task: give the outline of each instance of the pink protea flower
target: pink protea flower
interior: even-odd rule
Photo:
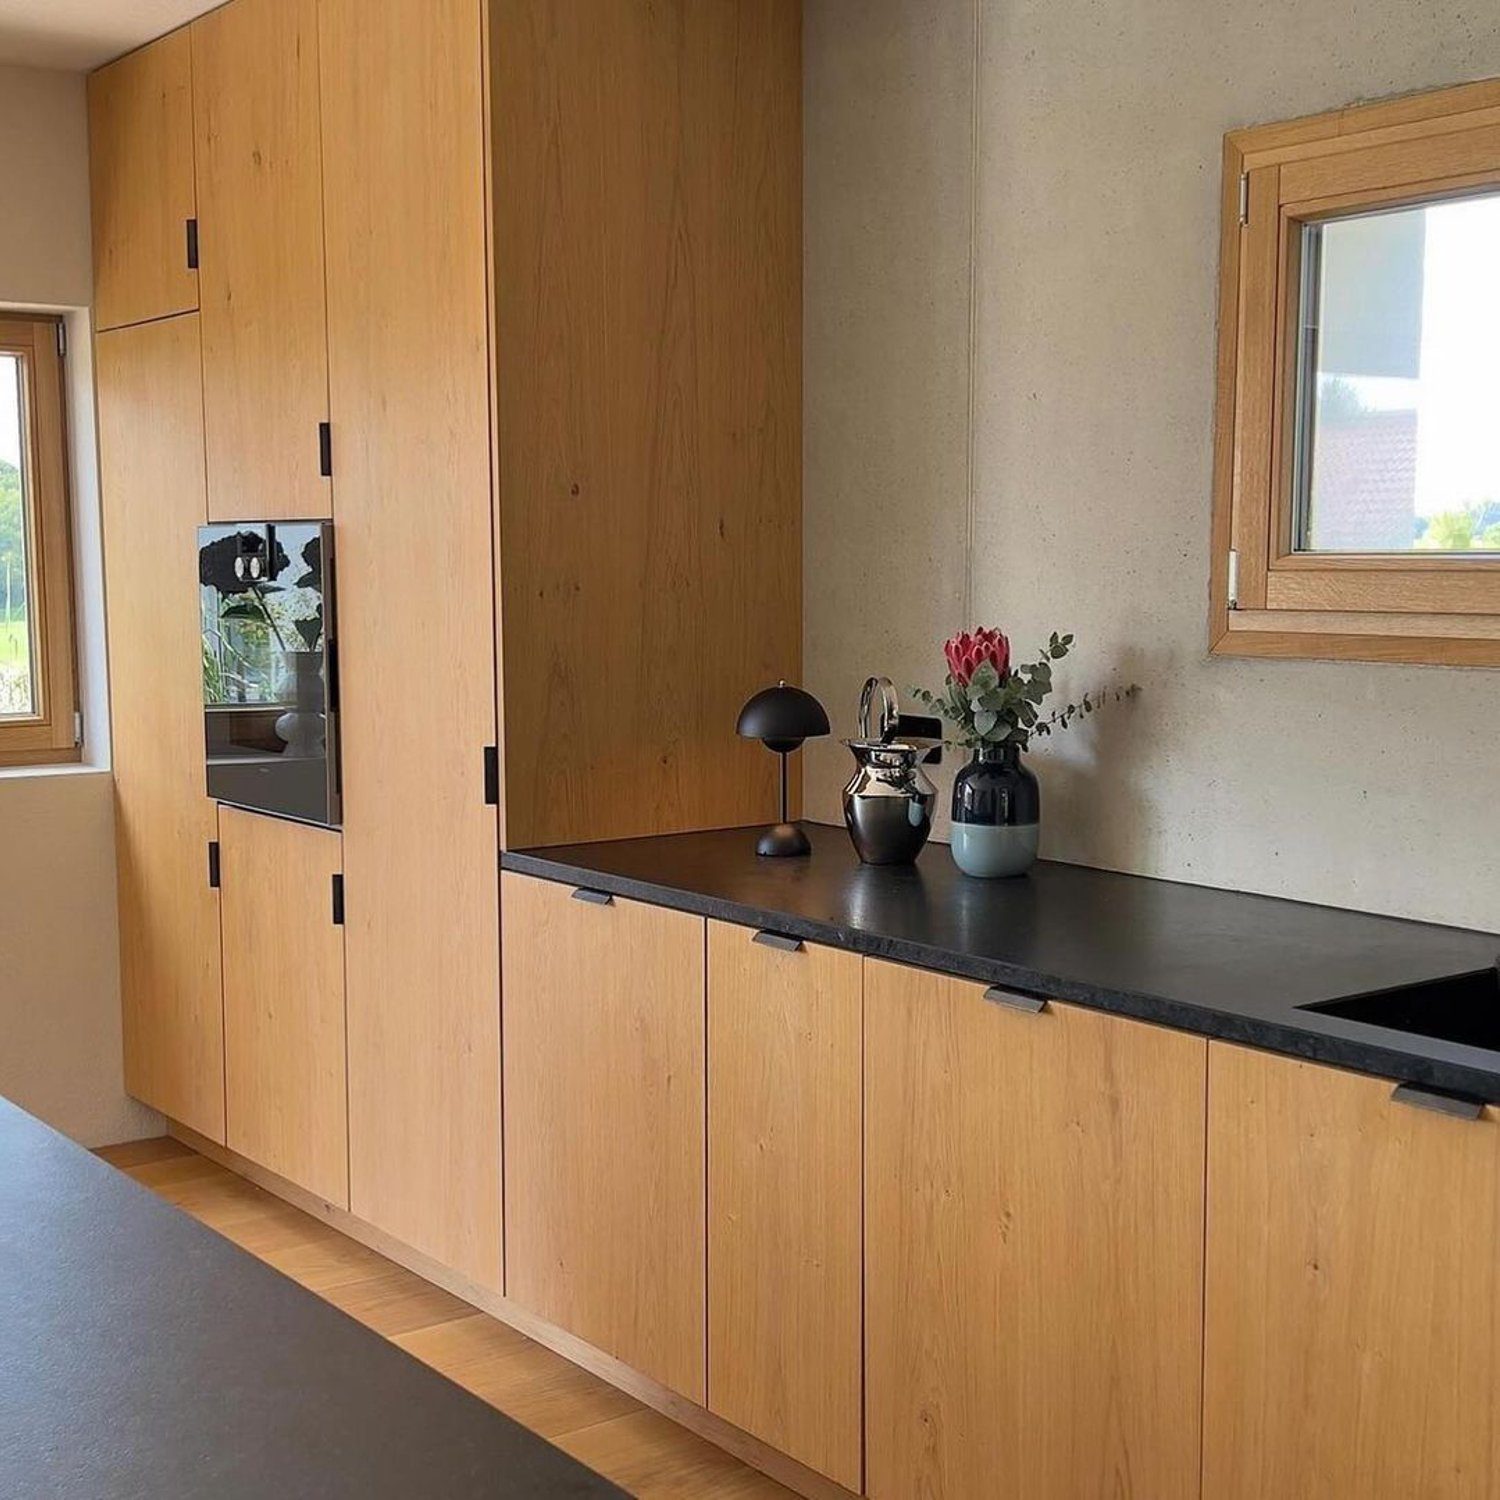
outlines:
[[[944,651],[951,676],[961,685],[967,686],[976,670],[985,662],[991,663],[1002,681],[1006,678],[1010,665],[1010,646],[1007,638],[999,629],[979,628],[972,632],[961,632],[945,642]]]

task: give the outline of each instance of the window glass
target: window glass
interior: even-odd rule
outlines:
[[[0,718],[31,716],[37,712],[34,663],[34,632],[31,625],[32,590],[28,543],[28,501],[25,468],[23,412],[22,360],[17,354],[0,352]]]
[[[1303,228],[1294,451],[1295,545],[1301,551],[1367,553],[1500,553],[1500,193],[1310,223]]]

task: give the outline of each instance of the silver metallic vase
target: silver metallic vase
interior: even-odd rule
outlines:
[[[845,740],[856,761],[856,771],[843,791],[843,810],[847,828],[860,859],[867,864],[893,864],[914,862],[930,835],[937,790],[922,768],[919,760],[930,751],[930,746],[872,740]]]

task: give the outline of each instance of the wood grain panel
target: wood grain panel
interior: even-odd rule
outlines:
[[[198,277],[187,259],[187,221],[195,216],[191,50],[188,30],[177,30],[90,75],[87,83],[93,256],[95,327],[105,329],[192,310],[198,307]]]
[[[746,927],[708,923],[709,1409],[856,1492],[862,1479],[862,960],[854,953],[811,945],[792,953],[757,944]]]
[[[1500,1125],[1492,1108],[1478,1121],[1459,1120],[1392,1102],[1390,1083],[1212,1042],[1210,1075],[1204,1495],[1220,1500],[1319,1500],[1338,1495],[1370,1500],[1485,1500],[1500,1492]]]
[[[351,1199],[356,1213],[490,1288],[501,1285],[497,812],[484,802],[483,747],[496,741],[480,8],[463,0],[323,0],[320,10],[327,215],[330,366],[338,509],[350,1071]]]
[[[205,517],[198,315],[191,315],[99,334],[96,345],[100,463],[107,604],[126,1086],[134,1096],[222,1144],[224,1137],[223,1027],[218,896],[207,881],[207,846],[216,836],[215,811],[205,792],[201,657],[195,530]]]
[[[1420,614],[1434,612],[1489,614],[1500,617],[1500,563],[1469,565],[1457,560],[1449,570],[1333,567],[1327,568],[1299,567],[1272,571],[1267,581],[1266,608],[1273,610],[1302,611],[1360,611]]]
[[[687,914],[618,900],[607,906],[578,903],[567,886],[507,873],[502,876],[503,911],[506,1253],[506,1296],[696,1402],[706,1404],[704,922]]]
[[[651,6],[616,0],[590,7],[549,0],[491,0],[501,569],[507,844],[520,846],[754,823],[775,806],[775,760],[733,734],[738,710],[752,691],[800,672],[800,288],[801,284],[800,7],[794,0],[667,0]]]
[[[1472,125],[1468,128],[1287,162],[1280,170],[1280,201],[1287,202],[1369,190],[1384,190],[1407,183],[1419,183],[1493,170],[1500,161],[1500,123]]]
[[[204,405],[210,516],[212,520],[309,518],[331,516],[330,480],[321,476],[318,425],[329,417],[316,0],[234,0],[191,24],[198,203],[200,227],[200,301],[203,324]]]
[[[220,810],[222,946],[224,973],[226,1145],[333,1204],[348,1208],[348,1141],[343,930],[332,921],[331,881],[341,870],[341,839],[338,833],[223,806]]]
[[[1095,1012],[1058,1006],[1030,1015],[985,1000],[976,984],[865,960],[866,1282],[866,1488],[875,1500],[928,1496],[1025,1496],[1029,1500],[1186,1500],[1198,1491],[1206,1043],[1200,1039]]]

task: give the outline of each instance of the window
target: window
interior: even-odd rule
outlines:
[[[69,537],[59,319],[0,314],[0,766],[77,759],[73,602]]]
[[[1212,649],[1221,654],[1500,665],[1500,123],[1500,80],[1244,131],[1226,137],[1211,629]]]

